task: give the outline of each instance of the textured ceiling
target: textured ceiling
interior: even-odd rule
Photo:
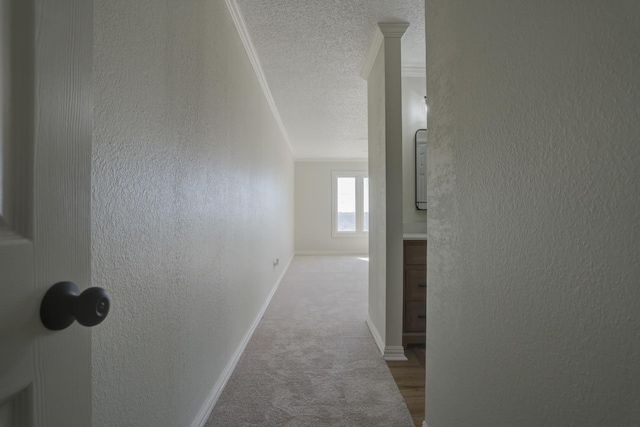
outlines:
[[[367,158],[367,110],[366,83],[360,76],[378,22],[407,22],[411,25],[402,39],[402,66],[423,67],[425,62],[424,31],[424,0],[236,0],[272,96],[297,159]]]

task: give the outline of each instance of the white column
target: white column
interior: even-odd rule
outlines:
[[[409,23],[377,23],[383,35],[385,90],[385,165],[386,195],[386,294],[385,347],[384,356],[385,360],[406,360],[402,346],[403,278],[403,182],[402,107],[401,66],[401,38],[408,27]]]

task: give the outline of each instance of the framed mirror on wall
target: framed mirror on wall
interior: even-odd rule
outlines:
[[[420,129],[416,131],[414,139],[415,151],[415,205],[417,210],[427,210],[427,158],[426,160],[427,133],[427,129]]]

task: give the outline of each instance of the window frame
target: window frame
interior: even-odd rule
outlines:
[[[332,237],[368,237],[369,232],[364,230],[364,179],[368,177],[368,171],[332,171]],[[338,178],[355,178],[356,186],[356,231],[338,231],[338,199],[337,188]]]

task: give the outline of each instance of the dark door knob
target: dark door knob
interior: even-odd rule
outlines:
[[[50,330],[61,330],[67,328],[76,320],[82,325],[89,327],[94,326],[102,322],[107,316],[110,310],[111,300],[109,295],[106,290],[97,287],[89,288],[81,293],[77,285],[71,282],[59,282],[52,286],[45,295],[42,301],[40,309],[40,317],[43,325]]]

